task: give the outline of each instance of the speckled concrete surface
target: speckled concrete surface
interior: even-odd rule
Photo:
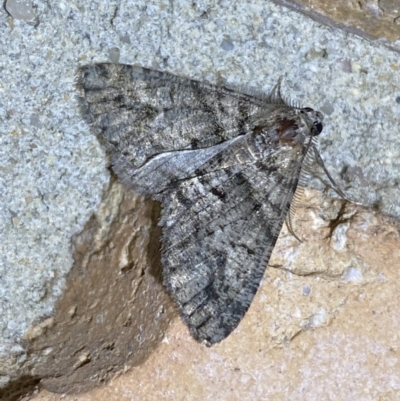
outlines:
[[[36,317],[50,314],[55,300],[62,290],[63,280],[71,265],[70,236],[80,230],[99,202],[102,190],[108,178],[104,153],[81,119],[74,97],[74,79],[77,66],[93,62],[109,61],[133,64],[159,69],[196,79],[267,90],[282,76],[284,93],[294,100],[321,110],[327,114],[320,150],[328,168],[352,197],[365,204],[374,204],[387,213],[400,217],[400,199],[398,195],[400,139],[397,133],[400,109],[400,64],[398,54],[344,33],[321,26],[305,17],[265,1],[116,1],[65,1],[52,3],[33,1],[32,18],[21,19],[21,11],[12,17],[3,9],[0,14],[0,132],[0,356],[18,348],[20,338]]]

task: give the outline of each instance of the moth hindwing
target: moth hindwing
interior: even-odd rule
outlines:
[[[322,114],[309,108],[299,108],[288,105],[282,99],[278,85],[269,96],[241,93],[222,87],[183,78],[166,73],[128,65],[99,64],[85,66],[79,69],[77,84],[82,113],[92,130],[108,148],[116,174],[124,184],[142,194],[162,202],[162,258],[164,283],[175,302],[185,323],[196,340],[211,345],[225,339],[239,323],[250,306],[267,266],[272,251],[290,206],[308,150],[314,146],[312,141],[322,130]]]

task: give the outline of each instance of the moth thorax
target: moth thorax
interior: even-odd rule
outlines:
[[[284,119],[280,120],[277,129],[278,138],[279,142],[290,146],[294,146],[301,145],[304,143],[307,132],[308,131],[300,119],[296,118],[297,119]]]

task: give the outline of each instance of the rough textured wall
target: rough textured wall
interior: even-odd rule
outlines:
[[[117,228],[124,209],[116,208],[114,228],[107,227],[107,215],[99,210],[102,199],[116,206],[123,196],[110,185],[106,154],[81,119],[75,100],[74,78],[77,65],[108,60],[166,70],[179,75],[268,91],[282,75],[285,96],[326,113],[320,148],[328,169],[351,197],[369,207],[364,223],[357,226],[364,251],[349,252],[346,240],[330,241],[345,251],[329,251],[328,257],[315,254],[313,247],[326,236],[317,218],[306,230],[317,237],[295,247],[281,259],[310,269],[307,277],[312,283],[304,282],[301,270],[285,273],[287,268],[267,271],[266,282],[273,276],[273,286],[259,292],[258,300],[271,302],[260,309],[255,305],[233,338],[244,332],[256,335],[260,326],[265,328],[258,340],[261,359],[243,336],[239,341],[237,365],[232,362],[233,372],[244,371],[239,380],[228,376],[226,383],[263,383],[277,386],[277,399],[282,399],[290,372],[300,371],[299,386],[322,379],[326,390],[334,400],[336,388],[349,389],[349,374],[365,399],[397,397],[399,389],[398,374],[396,268],[398,260],[397,226],[371,209],[400,217],[398,116],[400,109],[399,56],[391,48],[398,46],[396,36],[381,36],[385,46],[321,25],[302,15],[264,1],[205,2],[173,1],[75,1],[50,3],[8,0],[0,14],[0,47],[3,51],[0,63],[0,195],[0,375],[1,397],[35,387],[43,376],[49,389],[62,391],[83,389],[100,383],[121,368],[142,363],[160,341],[170,319],[170,303],[157,279],[156,210],[155,203],[131,198],[133,230]],[[189,385],[185,391],[203,391],[205,395],[220,391],[216,374],[225,370],[220,354],[192,347],[188,354],[174,354],[178,341],[192,341],[176,320],[168,341],[159,348],[167,360],[184,360],[184,372],[189,375],[199,352],[208,361],[215,359],[217,366],[202,365],[210,381]],[[164,394],[165,398],[177,391],[175,373],[183,371],[161,359],[152,359],[143,371],[132,370],[138,379],[129,394]],[[136,327],[129,326],[129,312],[140,307],[134,293],[142,290],[157,301],[147,303],[146,316],[134,316],[148,329],[151,318],[160,323],[138,353],[120,355],[120,350],[135,343]],[[289,287],[299,285],[300,294],[318,294],[317,302],[303,305],[306,295],[297,298],[281,289],[281,297],[272,293],[272,287],[286,279]],[[367,16],[377,9],[375,18],[396,13],[382,2],[356,2]],[[113,268],[107,283],[85,269],[99,256],[102,268]],[[325,323],[351,322],[353,345]],[[126,236],[126,249],[101,247],[97,239],[114,242],[118,232]],[[165,379],[141,387],[143,377],[155,377],[157,372]],[[333,352],[323,353],[323,370],[319,365],[320,351],[339,347],[346,355]],[[294,366],[274,365],[268,360],[284,361],[293,356]],[[308,348],[300,342],[307,335],[317,348]],[[325,290],[325,276],[332,276],[332,289]],[[348,309],[340,309],[341,302],[354,299]],[[83,249],[95,256],[80,261]],[[305,256],[294,258],[300,248],[307,249]],[[80,241],[71,242],[72,237],[83,230]],[[295,304],[307,308],[303,311],[288,307]],[[120,306],[120,320],[112,315]],[[305,328],[325,327],[304,333]],[[258,370],[267,363],[271,370]],[[247,363],[256,367],[246,371]],[[291,322],[290,330],[282,321]],[[333,215],[332,231],[337,223]],[[370,279],[369,272],[379,272]],[[105,335],[100,334],[105,321]],[[117,334],[113,344],[113,328]]]

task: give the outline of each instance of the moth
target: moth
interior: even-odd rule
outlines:
[[[110,154],[114,171],[125,185],[139,193],[162,203],[162,214],[159,222],[163,231],[161,248],[164,284],[174,300],[185,323],[196,340],[210,346],[224,339],[236,328],[251,304],[269,261],[270,256],[287,215],[303,169],[309,159],[314,159],[322,167],[335,189],[344,196],[326,170],[315,144],[315,139],[322,131],[323,114],[308,107],[296,107],[285,102],[281,95],[279,83],[268,96],[258,93],[240,93],[234,90],[135,66],[112,64],[98,64],[81,67],[78,72],[77,86],[82,115],[91,128],[106,146]]]

